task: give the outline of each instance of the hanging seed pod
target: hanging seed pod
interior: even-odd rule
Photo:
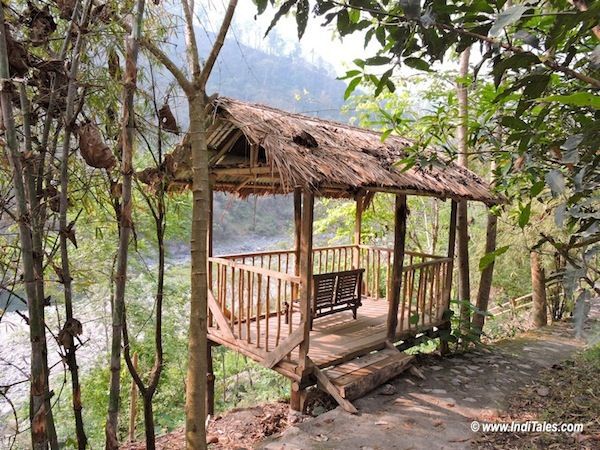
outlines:
[[[34,69],[31,83],[37,87],[37,94],[34,99],[34,103],[46,110],[51,106],[54,113],[61,113],[66,106],[66,100],[64,95],[56,95],[52,96],[52,92],[66,92],[69,80],[65,68],[64,61],[56,59],[52,60],[45,60],[39,61],[32,65]],[[49,101],[53,98],[52,105]]]
[[[56,5],[59,10],[59,17],[62,19],[67,20],[71,19],[75,6],[77,0],[56,0]]]
[[[54,186],[50,185],[43,191],[44,197],[49,207],[53,212],[59,212],[60,208],[60,199],[58,190]]]
[[[112,182],[111,181],[110,192],[112,197],[115,198],[120,198],[122,195],[122,183]]]
[[[96,168],[110,169],[115,166],[117,161],[110,149],[104,142],[97,126],[92,123],[87,123],[79,128],[79,144],[81,156],[89,166]]]
[[[159,112],[159,117],[162,129],[169,132],[175,133],[179,133],[179,128],[177,125],[176,120],[170,109],[170,108],[167,102],[160,108]]]
[[[107,24],[109,23],[112,17],[112,11],[110,7],[105,3],[93,7],[91,14],[92,22],[100,21]]]
[[[12,38],[7,26],[5,35],[7,48],[8,57],[11,75],[21,77],[28,73],[30,61],[29,56],[23,44]]]
[[[122,79],[122,70],[120,66],[120,60],[118,55],[114,48],[110,48],[108,52],[108,72],[112,79],[118,81]]]
[[[38,8],[30,2],[28,2],[28,7],[24,14],[22,21],[25,23],[29,30],[30,34],[30,40],[34,46],[39,46],[47,43],[49,37],[57,28],[56,24],[50,12],[48,5],[41,9]]]
[[[82,323],[78,320],[74,318],[70,318],[70,319],[66,321],[63,327],[60,331],[57,338],[59,343],[66,349],[73,347],[75,337],[82,334]]]

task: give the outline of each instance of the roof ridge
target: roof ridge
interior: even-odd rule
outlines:
[[[376,130],[352,125],[330,119],[326,119],[308,115],[286,111],[281,109],[260,103],[250,102],[240,100],[225,96],[219,96],[214,100],[217,105],[219,101],[223,100],[227,102],[235,103],[250,106],[280,114],[295,117],[304,120],[309,120],[317,125],[324,123],[331,125],[362,132],[366,132],[374,135],[381,136],[383,133]],[[404,140],[408,143],[414,143],[412,139],[405,137],[391,134],[388,138],[391,138]]]

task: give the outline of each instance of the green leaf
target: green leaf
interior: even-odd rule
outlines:
[[[409,321],[409,323],[412,325],[416,325],[419,323],[420,317],[418,313],[414,313],[410,316]]]
[[[595,109],[600,109],[600,96],[587,92],[578,92],[573,94],[567,95],[554,95],[546,97],[540,99],[540,101],[545,102],[557,102],[563,104],[575,106],[586,107],[591,107]]]
[[[423,71],[430,71],[430,66],[427,62],[420,58],[414,57],[408,57],[403,60],[404,64],[415,69]]]
[[[361,74],[362,72],[359,70],[350,70],[349,72],[348,70],[344,76],[339,78],[341,80],[351,78],[353,78]]]
[[[479,264],[479,270],[482,271],[495,261],[496,257],[497,257],[505,253],[511,246],[504,246],[486,254],[480,259]]]
[[[362,79],[361,77],[357,77],[353,79],[352,79],[349,84],[345,91],[344,96],[344,100],[347,100],[352,93],[361,81]]]
[[[496,87],[499,86],[505,73],[509,68],[514,70],[524,68],[529,68],[531,65],[538,64],[540,61],[538,57],[532,53],[518,53],[504,59],[495,59],[493,68],[494,82]]]
[[[544,181],[539,181],[535,182],[530,189],[530,195],[532,198],[535,197],[541,193],[545,185]]]
[[[309,14],[310,6],[308,0],[299,0],[296,9],[296,17],[298,37],[299,41],[301,39],[306,29]]]
[[[286,0],[281,6],[280,8],[274,16],[270,24],[265,33],[265,36],[267,36],[271,30],[277,23],[280,19],[282,17],[288,13],[293,5],[296,4],[296,0]]]
[[[357,59],[353,60],[353,63],[362,69],[364,69],[365,65],[365,61],[361,59]]]
[[[499,13],[496,19],[488,34],[491,36],[496,36],[500,34],[504,28],[518,21],[528,8],[527,6],[521,5],[515,5]]]
[[[528,128],[527,124],[522,120],[516,117],[512,116],[503,116],[501,120],[501,124],[504,126],[514,129],[519,130],[524,130]]]
[[[526,207],[521,208],[518,219],[518,223],[519,227],[523,229],[529,222],[531,214],[531,201],[524,206]]]
[[[365,61],[366,65],[374,66],[375,65],[382,65],[387,64],[391,61],[389,57],[381,56],[375,56],[370,58],[369,58]]]
[[[377,85],[374,95],[377,98],[382,91],[384,87],[386,87],[388,81],[393,73],[393,67],[392,67],[384,73],[378,82]]]
[[[268,4],[268,0],[254,0],[254,4],[255,3],[257,7],[257,11],[259,15],[263,13],[265,11]]]

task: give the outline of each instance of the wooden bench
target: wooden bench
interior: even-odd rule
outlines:
[[[325,273],[316,275],[313,275],[313,291],[311,309],[310,325],[312,330],[312,323],[315,318],[321,317],[348,310],[352,311],[354,320],[357,316],[357,310],[361,305],[362,280],[364,269],[355,269],[346,271]],[[294,301],[291,306],[286,304],[286,323],[289,323],[293,309],[293,304],[298,302]]]

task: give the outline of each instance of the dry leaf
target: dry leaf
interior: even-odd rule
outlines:
[[[169,105],[166,102],[160,109],[158,113],[162,129],[173,133],[179,133],[179,128],[177,125],[176,120],[170,109]]]
[[[108,170],[115,166],[116,162],[116,159],[109,148],[104,142],[97,126],[92,123],[88,123],[78,128],[79,136],[80,152],[86,163],[92,167],[99,168],[103,168]]]

